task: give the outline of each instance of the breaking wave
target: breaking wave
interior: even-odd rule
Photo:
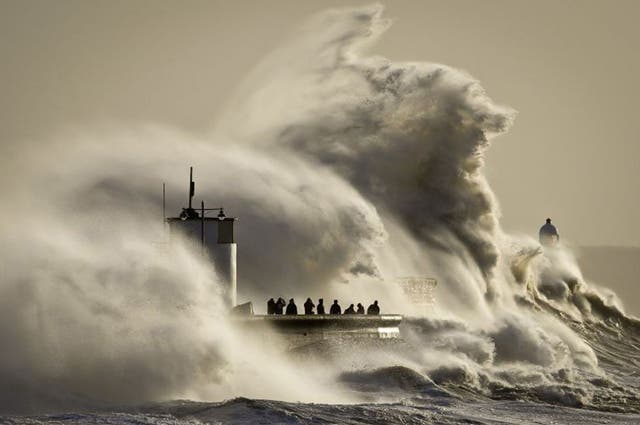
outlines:
[[[492,139],[509,129],[516,112],[494,103],[472,76],[441,64],[397,63],[365,53],[388,25],[379,6],[362,9],[327,11],[300,28],[295,39],[266,58],[247,79],[207,139],[163,127],[77,129],[2,159],[5,204],[22,206],[19,212],[3,208],[1,229],[0,338],[4,347],[0,355],[0,411],[34,412],[82,407],[90,408],[176,399],[218,400],[237,396],[328,403],[388,401],[395,397],[455,399],[513,399],[615,411],[638,412],[639,323],[625,314],[616,296],[588,286],[568,248],[543,248],[533,239],[506,235],[500,227],[498,203],[483,173],[484,154]],[[306,296],[385,300],[384,309],[405,313],[402,344],[357,352],[341,346],[339,359],[290,359],[276,347],[238,338],[225,321],[214,270],[183,247],[165,248],[161,216],[161,182],[167,181],[170,207],[181,207],[185,166],[195,165],[199,199],[222,201],[228,212],[239,216],[239,300],[262,300],[280,294],[303,300]],[[392,281],[405,275],[432,276],[439,281],[436,304],[427,312],[417,310]],[[221,406],[269,403],[240,399]]]

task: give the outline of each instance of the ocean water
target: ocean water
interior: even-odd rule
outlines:
[[[588,341],[597,354],[606,377],[585,374],[562,383],[534,385],[525,381],[511,385],[491,381],[488,376],[480,387],[462,369],[453,367],[427,375],[405,366],[394,366],[343,373],[338,380],[360,398],[368,401],[356,403],[304,403],[239,397],[219,402],[201,402],[181,400],[126,406],[115,406],[73,410],[64,413],[10,416],[0,416],[1,423],[15,424],[235,424],[504,424],[640,424],[639,342],[638,321],[621,317],[610,317],[601,323],[575,323],[571,326]],[[322,346],[323,355],[346,359],[362,350],[404,351],[412,349],[409,342],[414,336],[382,346]],[[424,343],[441,344],[442,323],[435,326],[420,319],[408,319],[403,326],[404,333],[410,327],[421,332]]]
[[[575,409],[522,401],[463,401],[440,398],[407,399],[397,403],[376,404],[339,405],[304,404],[240,398],[221,403],[176,402],[151,408],[113,412],[58,414],[60,415],[2,418],[7,424],[87,424],[91,423],[108,424],[279,424],[523,424],[637,424],[640,418],[637,414],[624,414]]]

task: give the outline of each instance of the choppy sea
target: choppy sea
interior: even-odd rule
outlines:
[[[524,382],[509,385],[485,377],[480,385],[460,368],[441,369],[428,375],[405,366],[392,366],[371,370],[343,373],[340,380],[354,392],[371,401],[355,404],[300,403],[263,399],[236,398],[219,402],[201,402],[182,400],[134,406],[102,408],[51,414],[2,416],[0,422],[8,424],[304,424],[640,424],[640,336],[638,324],[634,319],[617,316],[598,322],[573,324],[572,328],[585,339],[597,354],[600,366],[606,371],[606,377],[587,374],[551,384]],[[409,319],[403,326],[403,333],[419,331],[422,338],[429,338],[437,346],[445,326],[418,319]],[[413,336],[389,349],[394,350],[408,350]]]

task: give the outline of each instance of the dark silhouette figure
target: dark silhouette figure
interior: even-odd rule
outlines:
[[[368,315],[378,315],[380,314],[380,310],[377,299],[375,300],[373,304],[368,307],[367,312]]]
[[[342,313],[340,305],[338,304],[338,300],[334,300],[334,301],[330,309],[330,314],[334,315],[338,314],[338,315]]]
[[[296,306],[293,298],[291,299],[290,300],[288,305],[287,305],[285,314],[288,315],[297,315],[297,306]]]
[[[280,296],[276,302],[275,309],[275,314],[282,315],[286,304],[285,300],[282,298]]]
[[[365,312],[364,306],[360,303],[358,303],[357,306],[356,314],[364,314]]]
[[[350,304],[350,305],[344,312],[345,315],[356,314],[355,307],[354,309],[354,304]]]
[[[304,304],[305,315],[313,315],[314,313],[313,308],[314,310],[315,305],[314,304],[310,298],[308,298]]]
[[[276,304],[273,298],[270,298],[268,302],[267,303],[267,314],[270,315],[275,314],[276,308]]]
[[[540,228],[539,235],[539,240],[542,245],[549,246],[553,246],[559,242],[559,235],[556,227],[551,223],[551,219],[547,218],[545,224]]]
[[[325,310],[323,302],[323,299],[319,299],[318,302],[317,309],[317,313],[318,315],[322,314],[323,315],[325,314]]]

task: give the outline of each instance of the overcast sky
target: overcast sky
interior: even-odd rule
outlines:
[[[637,139],[640,62],[640,1],[459,1],[388,2],[385,14],[395,22],[373,51],[394,60],[439,62],[463,69],[480,80],[494,101],[512,106],[520,112],[510,133],[497,139],[488,155],[487,174],[500,202],[506,231],[534,234],[547,216],[554,218],[563,238],[579,245],[613,245],[640,246],[640,226],[636,223],[640,201],[640,146]],[[18,144],[42,142],[52,133],[69,126],[90,126],[106,122],[134,125],[141,122],[159,122],[195,133],[205,133],[235,87],[260,59],[284,39],[295,35],[296,25],[318,10],[346,4],[342,1],[88,1],[80,0],[34,1],[0,0],[0,138],[5,156]],[[371,2],[351,1],[354,6]]]

